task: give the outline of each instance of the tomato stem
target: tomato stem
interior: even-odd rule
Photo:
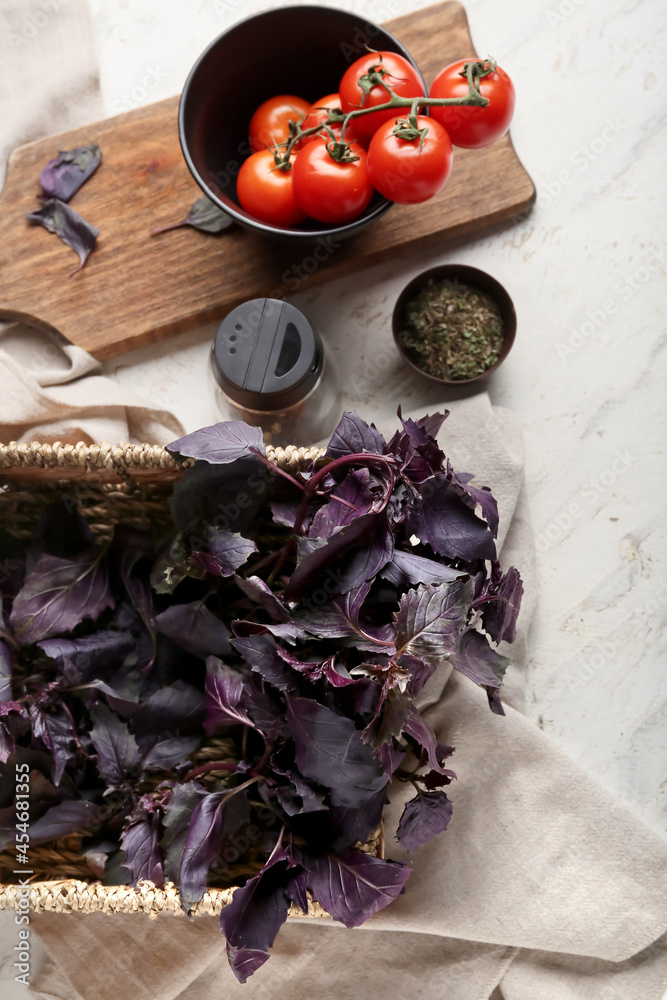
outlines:
[[[388,100],[382,104],[356,108],[344,115],[336,109],[328,110],[327,120],[303,130],[297,122],[288,139],[276,145],[274,153],[277,166],[285,169],[295,144],[304,139],[318,134],[325,130],[331,135],[331,125],[343,123],[340,140],[326,143],[329,154],[337,162],[351,162],[355,158],[345,140],[345,134],[348,123],[369,114],[389,110],[410,109],[407,116],[410,126],[417,131],[417,118],[420,108],[451,106],[471,106],[486,107],[490,100],[482,96],[479,86],[480,80],[496,70],[496,63],[492,58],[467,62],[461,75],[467,79],[470,91],[465,96],[456,98],[412,97],[402,97],[396,94],[384,80],[384,74],[368,73],[364,79],[364,99],[371,90],[370,77],[379,77],[372,83],[381,85],[389,94]],[[425,137],[421,136],[420,149]]]

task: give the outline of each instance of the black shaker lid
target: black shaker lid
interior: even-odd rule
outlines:
[[[291,305],[278,299],[265,298],[251,300],[240,305],[227,315],[221,324],[213,344],[213,368],[217,381],[227,396],[240,405],[250,409],[265,411],[281,409],[302,400],[315,384],[322,369],[323,352],[320,337],[303,314]]]

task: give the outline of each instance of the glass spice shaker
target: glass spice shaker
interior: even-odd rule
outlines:
[[[330,435],[342,415],[342,402],[331,360],[318,333],[303,314],[293,306],[278,299],[262,298],[243,303],[225,317],[216,335],[211,351],[211,369],[215,383],[217,404],[224,419],[242,421],[262,428],[265,442],[275,446],[310,446]]]

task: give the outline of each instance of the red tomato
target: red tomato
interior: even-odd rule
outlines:
[[[334,110],[341,110],[340,98],[338,94],[330,94],[315,102],[310,106],[309,111],[303,123],[303,128],[307,129],[323,123],[328,118],[328,109]],[[318,133],[308,137],[303,140],[302,145],[306,145],[318,137]],[[341,129],[341,125],[336,126],[331,126],[333,133],[340,137]]]
[[[293,171],[294,194],[299,205],[307,215],[323,223],[345,223],[353,220],[368,206],[374,190],[369,178],[366,152],[358,143],[350,143],[350,151],[359,158],[350,163],[336,162],[329,154],[326,141],[320,140],[306,144],[297,155]]]
[[[394,134],[394,126],[405,119],[394,119],[377,130],[371,141],[368,153],[368,168],[371,181],[377,190],[388,199],[401,204],[412,204],[428,200],[443,188],[451,173],[453,157],[452,144],[446,131],[440,124],[425,116],[417,116],[418,129],[428,129],[420,150],[420,138],[406,139]]]
[[[371,107],[385,103],[390,97],[385,87],[377,83],[366,96],[357,81],[375,67],[386,73],[383,77],[386,83],[399,97],[413,97],[424,96],[424,88],[418,72],[412,64],[402,56],[392,52],[370,53],[354,62],[345,73],[340,84],[339,90],[343,112],[348,112],[363,107]],[[375,131],[385,122],[396,117],[396,109],[361,116],[353,121],[356,134],[360,140],[370,140]]]
[[[288,140],[289,135],[289,120],[298,121],[307,114],[310,107],[310,102],[292,95],[279,95],[266,101],[258,107],[251,119],[249,129],[249,142],[252,150],[256,152]]]
[[[237,193],[240,204],[248,213],[261,221],[280,227],[291,227],[304,221],[306,217],[296,201],[292,181],[296,154],[289,158],[292,166],[288,172],[276,167],[274,157],[270,150],[266,149],[252,154],[242,165],[237,180]]]
[[[446,128],[454,145],[465,148],[480,148],[491,144],[505,134],[511,122],[515,105],[515,92],[511,78],[498,66],[494,71],[480,80],[479,88],[482,95],[491,101],[486,107],[458,106],[430,107],[430,115]],[[445,68],[435,79],[430,90],[430,97],[445,98],[465,97],[469,90],[467,78],[460,75],[466,62],[474,61],[470,59],[458,61]]]
[[[328,116],[328,110],[341,110],[340,96],[336,93],[328,95],[315,102],[311,106],[302,126],[304,130],[325,122]],[[357,141],[357,135],[354,128],[354,124],[351,120],[346,127],[345,136],[347,141]],[[331,125],[330,127],[336,137],[340,138],[342,130],[342,125]],[[305,145],[318,137],[317,133],[302,140],[302,145]],[[323,129],[319,135],[328,135]]]

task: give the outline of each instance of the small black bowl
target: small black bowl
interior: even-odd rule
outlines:
[[[195,63],[184,86],[179,107],[179,137],[186,164],[205,194],[239,223],[261,233],[290,242],[308,245],[325,236],[345,237],[353,235],[384,214],[393,203],[376,193],[366,210],[357,219],[342,225],[327,225],[314,221],[284,229],[259,221],[241,208],[236,197],[236,178],[242,162],[251,152],[248,142],[248,127],[252,114],[262,102],[278,94],[295,94],[313,102],[338,89],[340,80],[348,66],[367,51],[365,46],[399,53],[416,65],[408,52],[391,33],[364,18],[342,10],[306,4],[268,10],[238,22],[212,42]]]
[[[474,267],[456,264],[437,266],[418,275],[402,290],[394,308],[392,320],[392,327],[395,343],[405,362],[422,376],[438,384],[450,386],[463,386],[482,380],[499,367],[508,355],[515,340],[517,321],[513,303],[507,291],[497,280],[487,273]],[[423,369],[411,358],[407,348],[401,342],[400,336],[403,329],[407,305],[431,279],[438,281],[458,279],[461,283],[478,289],[486,293],[494,300],[500,311],[503,328],[503,344],[497,362],[481,373],[466,379],[444,379],[431,374]]]

